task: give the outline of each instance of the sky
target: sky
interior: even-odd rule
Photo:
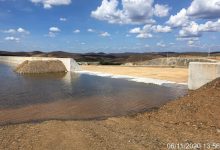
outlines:
[[[187,52],[196,51],[211,52],[220,50],[220,0],[0,0],[0,50],[15,51],[33,51],[37,50],[46,52],[53,51],[63,51],[75,53],[101,52],[110,53],[133,52],[163,52],[167,51],[178,52]]]

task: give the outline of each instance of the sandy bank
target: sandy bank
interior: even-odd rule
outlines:
[[[51,149],[55,150],[62,149],[77,149],[81,150],[90,149],[90,150],[117,149],[123,150],[132,149],[138,150],[145,149],[167,149],[167,143],[202,143],[200,144],[216,143],[220,142],[220,92],[220,78],[196,91],[190,92],[187,96],[171,102],[157,110],[135,115],[137,116],[131,116],[116,118],[110,118],[106,120],[94,121],[47,121],[40,123],[34,123],[3,126],[0,127],[0,149]]]
[[[119,79],[124,79],[130,81],[139,82],[143,83],[152,84],[168,87],[175,87],[180,88],[187,89],[187,83],[180,83],[172,81],[157,79],[145,77],[130,76],[126,75],[120,75],[108,73],[97,72],[93,71],[76,71],[76,73],[83,74],[87,74],[96,76],[107,77]]]
[[[180,83],[186,83],[188,79],[188,69],[186,68],[165,68],[147,67],[137,67],[119,66],[82,66],[82,70],[85,71],[97,72],[110,74],[117,75],[121,75],[137,77],[144,78],[151,78],[155,79],[166,80],[175,82]]]

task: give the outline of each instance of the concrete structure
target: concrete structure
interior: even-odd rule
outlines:
[[[195,90],[201,87],[207,83],[210,82],[215,79],[220,77],[220,63],[209,63],[195,62],[191,62],[189,65],[189,73],[188,84],[188,88],[191,90]]]
[[[29,61],[38,60],[44,61],[51,60],[60,60],[65,66],[67,70],[68,71],[70,72],[79,71],[80,69],[79,65],[78,65],[74,59],[70,58],[58,58],[42,57],[25,57],[9,56],[0,56],[0,62],[9,64],[10,65],[18,65],[25,61],[26,60],[31,60]]]

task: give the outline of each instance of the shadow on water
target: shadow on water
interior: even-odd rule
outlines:
[[[40,122],[48,120],[100,120],[115,116],[116,117],[130,115],[134,115],[140,112],[151,110],[158,107],[187,93],[187,90],[181,87],[165,87],[151,84],[141,83],[119,79],[115,79],[104,77],[93,76],[84,74],[67,73],[61,74],[21,75],[14,73],[12,69],[6,65],[0,64],[0,125],[34,122]]]

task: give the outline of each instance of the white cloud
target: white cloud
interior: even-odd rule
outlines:
[[[118,1],[117,0],[113,0],[107,1],[109,0],[103,0],[101,6],[99,6],[96,10],[91,12],[91,16],[99,20],[105,20],[110,22],[111,23],[115,23],[119,21],[120,21],[120,16],[122,13],[121,11],[117,10],[118,5]]]
[[[67,5],[69,5],[71,2],[71,0],[29,0],[32,2],[37,4],[38,3],[42,3],[45,9],[49,9],[53,7],[52,6]]]
[[[99,35],[103,37],[107,37],[111,36],[108,32],[104,32]]]
[[[154,0],[122,0],[123,9],[123,13],[126,18],[127,18],[128,22],[133,23],[145,23],[152,22],[151,18],[153,14],[153,9],[152,7]]]
[[[197,37],[184,37],[186,38],[177,37],[176,40],[179,41],[199,41],[199,38]]]
[[[212,22],[214,21],[209,21],[203,24],[197,24],[196,22],[192,21],[189,25],[182,28],[179,32],[179,37],[182,38],[198,37],[202,36],[202,33],[205,32],[220,32],[220,19],[216,20],[218,21]]]
[[[199,30],[199,25],[193,21],[193,22],[190,23],[189,26],[184,27],[179,31],[179,35],[181,38],[196,37],[200,37],[201,35],[200,31]]]
[[[186,43],[188,43],[188,45],[192,45],[196,42],[194,40],[190,40]]]
[[[220,0],[193,0],[189,7],[185,9],[186,8],[180,9],[182,10],[175,15],[171,15],[168,21],[167,20],[167,24],[171,25],[173,27],[178,27],[189,26],[192,20],[199,18],[204,19],[219,19],[220,17]]]
[[[50,27],[49,30],[48,34],[45,35],[45,36],[53,38],[57,36],[55,35],[59,34],[57,33],[61,31],[58,27]]]
[[[5,40],[8,41],[12,41],[19,42],[20,40],[20,38],[15,37],[11,36],[9,37],[5,37]]]
[[[155,32],[160,33],[167,33],[172,31],[171,27],[167,26],[155,25],[156,26],[152,26],[152,30]]]
[[[52,32],[49,32],[46,36],[53,38],[56,37],[56,33]]]
[[[140,38],[151,38],[152,36],[152,35],[149,30],[149,27],[152,27],[149,25],[145,25],[142,29],[139,27],[134,28],[129,31],[129,33],[136,34],[138,35],[135,37]]]
[[[129,33],[136,34],[138,35],[135,37],[140,38],[150,38],[154,36],[151,34],[152,32],[157,33],[165,33],[170,32],[172,31],[171,27],[167,26],[155,25],[148,25],[148,24],[143,27],[144,28],[137,27],[130,30]]]
[[[17,31],[18,33],[22,33],[29,34],[30,32],[22,28],[18,28]]]
[[[220,0],[193,0],[188,8],[184,8],[175,15],[171,15],[168,21],[167,20],[167,24],[175,28],[176,27],[181,27],[181,29],[177,38],[177,40],[186,40],[188,41],[188,45],[193,45],[193,41],[197,41],[202,35],[205,32],[220,32],[220,18],[219,20],[220,14]],[[195,22],[199,19],[204,19],[203,21],[207,19],[214,19],[218,18],[218,20],[214,21],[208,21],[203,24],[199,24]]]
[[[22,28],[18,28],[17,31],[21,33],[22,33],[26,31]]]
[[[5,33],[14,34],[19,33],[23,34],[27,34],[31,33],[23,28],[19,27],[18,29],[9,29],[2,32]]]
[[[143,31],[138,27],[132,29],[128,32],[135,34],[141,33]]]
[[[135,37],[140,38],[145,38],[143,39],[148,38],[152,38],[153,37],[152,34],[148,33],[140,33]]]
[[[9,29],[2,32],[6,33],[16,33],[16,30],[14,29]]]
[[[127,37],[128,37],[132,36],[129,34],[124,35]]]
[[[219,18],[220,16],[220,0],[193,0],[190,6],[187,10],[187,13],[189,16],[193,16],[199,18]]]
[[[147,44],[143,47],[147,48],[151,47]]]
[[[122,9],[119,9],[119,1],[117,0],[103,0],[102,3],[96,10],[91,12],[91,16],[96,19],[101,20],[108,21],[109,23],[126,24],[137,24],[148,23],[152,23],[156,22],[152,19],[153,14],[153,10],[154,10],[152,5],[153,5],[154,0],[123,0],[121,1]]]
[[[59,20],[64,22],[67,21],[67,18],[65,18],[61,17]]]
[[[90,28],[86,31],[91,32],[95,32],[95,30]]]
[[[61,30],[57,27],[50,27],[49,30],[51,32],[60,32]]]
[[[80,31],[81,30],[77,29],[72,32],[76,33],[80,33]]]
[[[189,18],[186,13],[187,13],[186,9],[184,7],[182,10],[175,15],[171,15],[168,21],[167,20],[167,24],[168,24],[173,27],[178,27],[187,25],[189,22]]]
[[[154,7],[154,12],[155,16],[161,17],[165,17],[169,15],[169,11],[170,9],[168,5],[164,5],[156,4]]]
[[[159,42],[158,41],[157,46],[162,47],[166,47],[166,46],[163,42]]]
[[[203,32],[220,32],[220,20],[219,18],[216,22],[210,21],[209,21],[204,24],[200,24],[199,26],[199,30]]]

